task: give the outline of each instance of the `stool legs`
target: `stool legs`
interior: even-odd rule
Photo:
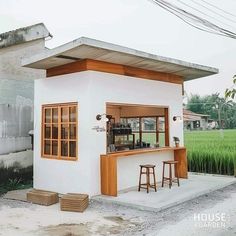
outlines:
[[[142,169],[144,167],[140,167],[140,171],[139,180],[139,186],[138,191],[140,191],[141,187],[141,183]]]
[[[178,168],[175,168],[175,172],[177,180],[178,186],[180,186],[179,181],[179,179]]]
[[[162,183],[162,187],[164,187],[164,183],[165,181],[169,181],[169,188],[173,187],[172,186],[173,181],[174,182],[178,184],[179,187],[180,185],[179,181],[178,166],[177,167],[178,163],[177,161],[176,161],[164,161],[163,164],[163,170]],[[169,177],[165,177],[165,164],[168,164],[169,166]],[[172,168],[172,164],[175,168],[175,178],[173,178]]]
[[[146,171],[146,183],[147,189],[147,193],[149,193],[150,181],[150,175],[149,168],[147,168]]]
[[[165,169],[165,163],[163,163],[163,169],[162,182],[162,187],[164,187],[164,183]]]
[[[152,168],[153,172],[154,186],[155,191],[156,193],[157,189],[156,179],[154,167]]]
[[[139,192],[141,188],[145,188],[148,194],[150,188],[154,188],[156,193],[157,190],[156,185],[156,184],[155,167],[146,167],[140,166],[139,184],[138,190]],[[144,184],[141,183],[142,175],[143,174],[147,175],[146,176],[146,183]],[[153,176],[153,182],[155,183],[151,184],[150,181],[150,177],[151,173]],[[147,169],[145,170],[147,171],[143,172],[143,168]],[[147,187],[142,187],[142,185],[146,186]],[[150,171],[152,168],[152,172]]]
[[[169,188],[171,188],[172,184],[172,167],[169,163]]]

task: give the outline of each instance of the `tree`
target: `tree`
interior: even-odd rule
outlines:
[[[190,95],[192,96],[188,99],[187,108],[188,109],[196,113],[210,115],[210,118],[216,120],[218,119],[218,112],[220,104],[224,102],[222,100],[219,96],[219,93],[214,93],[216,94],[208,95],[202,97],[198,95]]]
[[[191,110],[192,112],[199,113],[203,113],[203,106],[204,102],[205,102],[203,98],[199,97],[201,96],[196,94],[195,95],[191,95],[191,96],[188,100],[187,105],[187,109]]]
[[[236,75],[234,75],[233,80],[233,84],[232,88],[228,89],[226,89],[225,94],[225,98],[230,98],[234,99],[236,94]]]
[[[220,97],[219,93],[216,93],[211,95],[207,95],[202,97],[198,95],[193,95],[188,99],[187,108],[188,109],[196,113],[208,115],[210,116],[210,118],[218,122],[220,128],[222,127],[222,123],[224,124],[223,127],[228,128],[235,128],[236,126],[236,103],[223,97]]]

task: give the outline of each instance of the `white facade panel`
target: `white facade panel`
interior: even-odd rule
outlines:
[[[106,103],[118,103],[148,105],[164,106],[169,108],[169,116],[170,144],[173,145],[172,136],[178,136],[183,144],[183,123],[173,122],[172,117],[182,115],[182,89],[181,85],[157,81],[142,79],[107,73],[91,71],[87,71],[53,77],[35,81],[35,135],[34,168],[34,188],[56,191],[60,193],[73,192],[88,193],[90,196],[100,194],[100,154],[106,154],[106,132],[97,132],[91,128],[97,125],[105,127],[106,124],[101,121],[96,121],[96,115],[106,113]],[[41,108],[43,104],[58,103],[75,102],[78,101],[78,161],[71,161],[53,160],[41,158]],[[162,160],[173,159],[173,153],[166,152],[153,154],[143,154],[136,157],[132,156],[120,159],[118,162],[118,190],[136,185],[138,181],[139,166],[148,160],[149,164],[157,164],[158,168],[158,181],[160,181],[160,172],[159,168],[162,164]]]

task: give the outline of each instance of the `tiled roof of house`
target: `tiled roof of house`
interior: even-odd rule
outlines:
[[[183,109],[183,120],[186,121],[197,121],[202,119],[200,118],[205,118],[210,116],[208,115],[195,113],[189,110],[185,109]]]

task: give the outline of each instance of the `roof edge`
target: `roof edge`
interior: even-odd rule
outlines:
[[[47,52],[36,55],[29,58],[24,58],[26,59],[22,60],[22,66],[26,66],[37,61],[42,60],[48,57],[55,56],[63,52],[65,52],[83,44],[87,45],[115,51],[133,55],[141,57],[147,59],[151,59],[178,65],[187,66],[185,67],[196,69],[206,70],[207,72],[218,73],[219,71],[218,69],[213,67],[200,65],[201,64],[192,63],[181,60],[166,57],[160,56],[142,51],[123,46],[102,41],[85,37],[80,37],[80,38],[51,49]]]
[[[80,37],[80,38],[54,48],[44,52],[40,54],[35,55],[29,58],[24,58],[22,61],[22,66],[30,67],[35,68],[34,63],[42,61],[48,58],[56,57],[57,56],[82,45],[87,45],[89,46],[122,53],[129,55],[135,56],[140,58],[145,59],[157,61],[174,65],[181,66],[185,70],[191,69],[192,70],[201,71],[203,75],[199,76],[193,76],[190,78],[185,77],[185,81],[197,78],[199,78],[215,74],[216,74],[220,71],[216,68],[212,67],[184,61],[176,59],[160,56],[131,48],[122,46],[115,44],[109,43],[102,41],[85,37]],[[44,67],[40,69],[45,69]]]
[[[0,49],[16,45],[43,38],[52,37],[51,33],[48,30],[44,24],[45,23],[39,23],[37,24],[32,25],[25,27],[19,28],[11,31],[5,32],[0,34]]]

